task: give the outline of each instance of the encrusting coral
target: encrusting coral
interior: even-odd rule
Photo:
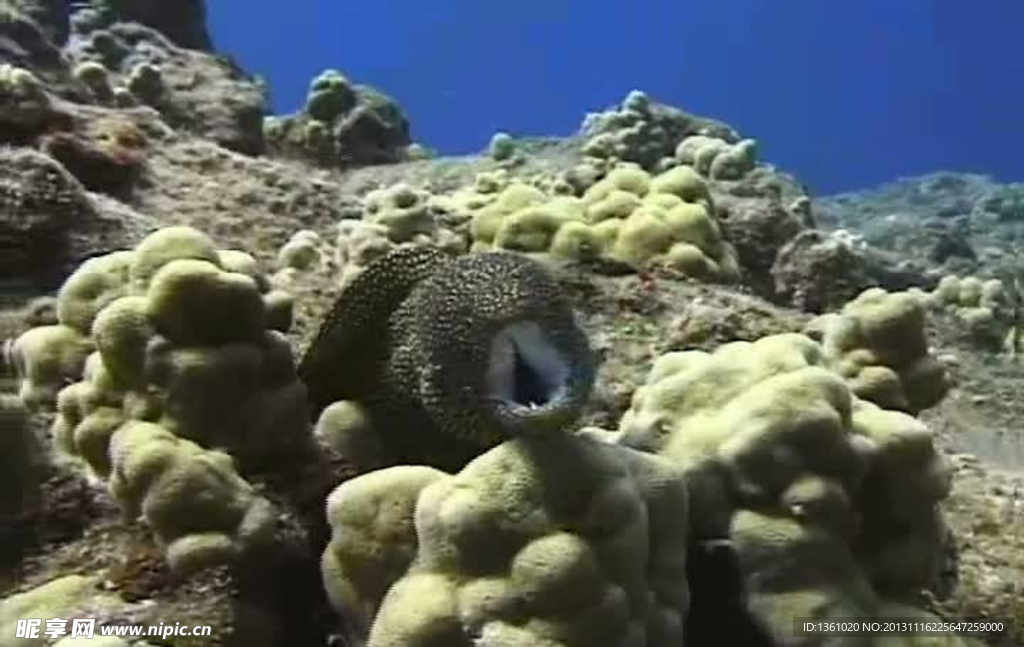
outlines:
[[[527,431],[557,433],[576,418],[589,397],[596,370],[596,361],[569,305],[551,276],[533,260],[511,253],[472,254],[452,260],[429,248],[401,247],[374,261],[342,292],[300,363],[299,375],[308,388],[314,417],[334,401],[353,400],[365,406],[387,453],[399,461],[421,462],[455,470],[485,449]]]

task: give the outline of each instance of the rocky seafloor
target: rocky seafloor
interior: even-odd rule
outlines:
[[[1024,458],[1017,227],[1024,218],[1024,192],[980,176],[942,173],[856,194],[812,197],[793,176],[758,159],[755,140],[721,122],[664,105],[638,91],[583,118],[579,132],[563,139],[515,139],[499,133],[478,156],[436,157],[417,142],[400,105],[330,69],[311,80],[307,104],[294,115],[267,116],[264,86],[210,44],[198,2],[59,2],[19,0],[0,3],[0,367],[0,645],[85,644],[67,635],[17,637],[18,619],[96,619],[100,626],[209,625],[213,635],[91,639],[106,645],[386,646],[1024,645]],[[796,621],[934,622],[939,619],[981,623],[971,637],[884,630],[844,636],[823,627],[800,635]],[[491,409],[496,388],[538,387],[531,378],[572,384],[536,412]],[[316,334],[338,294],[351,296],[331,335]],[[511,252],[507,273],[486,272],[474,259]],[[574,342],[582,330],[599,364],[591,387],[585,356]],[[507,361],[538,375],[510,374]]]

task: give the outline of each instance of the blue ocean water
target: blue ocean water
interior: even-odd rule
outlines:
[[[415,140],[448,155],[482,150],[495,130],[526,135],[565,135],[575,131],[586,111],[603,109],[636,87],[661,101],[725,121],[760,142],[761,157],[794,173],[818,194],[865,187],[905,176],[940,170],[983,172],[1005,181],[1024,179],[1024,58],[1019,40],[1024,24],[1024,3],[1020,0],[859,0],[851,3],[820,0],[518,0],[513,2],[466,0],[217,0],[208,3],[210,24],[218,49],[236,56],[246,68],[269,79],[278,113],[299,108],[311,77],[326,67],[338,68],[355,81],[375,86],[396,98],[409,115]]]

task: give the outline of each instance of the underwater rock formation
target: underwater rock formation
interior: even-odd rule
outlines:
[[[311,161],[319,165],[345,168],[354,166],[392,163],[408,159],[408,149],[411,144],[408,120],[401,108],[389,97],[378,90],[365,85],[354,84],[339,71],[330,69],[323,72],[311,81],[304,108],[297,114],[268,117],[264,123],[264,132],[272,152],[289,157]]]
[[[158,0],[93,0],[88,9],[82,10],[90,13],[89,17],[81,17],[76,21],[79,26],[87,24],[93,27],[106,26],[116,22],[141,24],[160,32],[179,47],[196,50],[210,50],[212,45],[211,40],[206,28],[206,13],[205,0],[177,0],[173,2]]]
[[[699,135],[715,137],[729,143],[738,141],[739,137],[731,127],[717,120],[695,116],[668,105],[654,101],[642,91],[633,91],[617,106],[602,112],[588,114],[580,128],[580,135],[584,140],[581,151],[586,155],[599,158],[613,158],[636,163],[647,170],[655,170],[663,159],[673,157],[680,142],[690,135]]]
[[[913,288],[926,288],[934,285],[937,278],[925,272],[920,265],[869,246],[857,235],[845,230],[832,230],[808,229],[800,232],[780,249],[771,268],[775,299],[809,312],[822,313],[838,308],[865,290],[874,287],[897,291]]]
[[[125,221],[101,215],[81,184],[61,165],[46,155],[27,149],[1,149],[0,154],[0,208],[5,216],[0,219],[0,275],[35,282],[47,286],[59,281],[79,262],[99,250],[121,247],[135,231]]]
[[[105,68],[114,88],[112,99],[130,105],[145,105],[156,109],[167,123],[173,127],[190,131],[232,150],[252,155],[264,152],[262,123],[265,107],[264,91],[255,80],[228,60],[210,53],[177,46],[156,30],[133,22],[115,23],[76,34],[66,50],[74,65],[97,64]]]

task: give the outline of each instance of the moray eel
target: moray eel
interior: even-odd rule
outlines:
[[[457,469],[485,450],[515,436],[562,432],[579,418],[593,388],[597,362],[586,335],[576,323],[572,309],[553,278],[536,261],[512,252],[485,252],[452,259],[435,250],[403,246],[376,260],[341,293],[300,362],[299,377],[307,387],[314,419],[334,400],[356,400],[366,407],[390,457],[404,463],[427,464],[443,469]]]

